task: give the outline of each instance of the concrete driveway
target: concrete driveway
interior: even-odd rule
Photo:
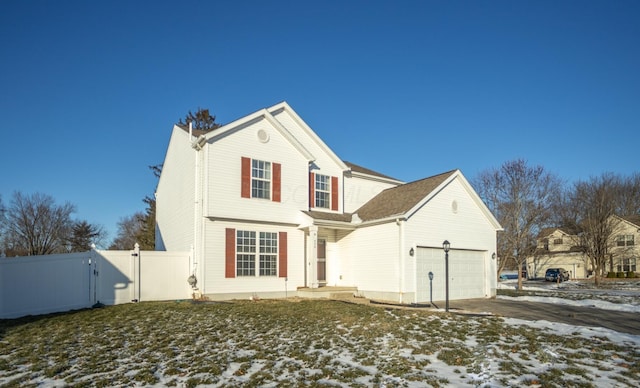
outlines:
[[[572,325],[595,327],[601,327],[629,334],[640,335],[640,314],[636,313],[614,311],[585,307],[503,299],[471,299],[467,300],[458,300],[450,301],[450,312],[458,312],[491,313],[498,316],[534,321],[541,320],[564,323]],[[434,303],[440,308],[444,308],[445,302]]]

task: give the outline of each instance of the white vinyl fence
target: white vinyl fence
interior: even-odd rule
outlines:
[[[135,249],[131,251],[117,251],[95,250],[79,253],[48,255],[0,259],[0,319],[73,310],[90,307],[98,303],[109,305],[140,301],[170,300],[191,298],[192,290],[187,281],[189,274],[190,256],[189,252],[176,252],[142,251]]]

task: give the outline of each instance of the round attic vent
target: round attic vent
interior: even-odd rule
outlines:
[[[456,200],[453,200],[451,204],[451,209],[454,214],[458,212],[458,204]]]
[[[265,143],[269,141],[269,135],[264,129],[260,129],[257,133],[257,136],[260,142]]]

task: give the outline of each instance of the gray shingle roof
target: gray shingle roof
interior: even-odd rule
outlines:
[[[629,215],[631,216],[626,216],[620,217],[626,221],[638,226],[640,226],[640,215]]]
[[[453,170],[444,173],[402,185],[384,190],[356,211],[359,218],[363,221],[369,221],[404,214],[410,210],[442,183],[458,170]]]
[[[352,217],[352,213],[333,213],[317,211],[302,211],[314,219],[333,221],[347,222],[351,222]]]
[[[393,180],[400,181],[397,179],[380,173],[369,169],[344,160],[343,159],[343,163],[352,170],[351,171],[380,177]]]

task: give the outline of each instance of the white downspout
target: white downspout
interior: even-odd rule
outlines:
[[[403,257],[404,249],[404,221],[397,218],[396,223],[399,228],[399,233],[398,242],[399,246],[398,251],[399,263],[398,272],[399,270],[398,279],[399,303],[402,304],[403,302],[403,285],[404,263],[404,255]]]
[[[199,180],[199,152],[196,147],[192,147],[194,150],[195,165],[194,172],[194,185],[195,187],[194,194],[193,233],[193,258],[192,256],[193,270],[192,275],[196,274],[198,263],[198,255],[199,251],[198,240],[198,230],[197,226],[198,220],[198,210]],[[193,146],[193,135],[192,122],[189,122],[189,131],[190,137],[189,139]],[[202,279],[197,279],[200,281]]]

